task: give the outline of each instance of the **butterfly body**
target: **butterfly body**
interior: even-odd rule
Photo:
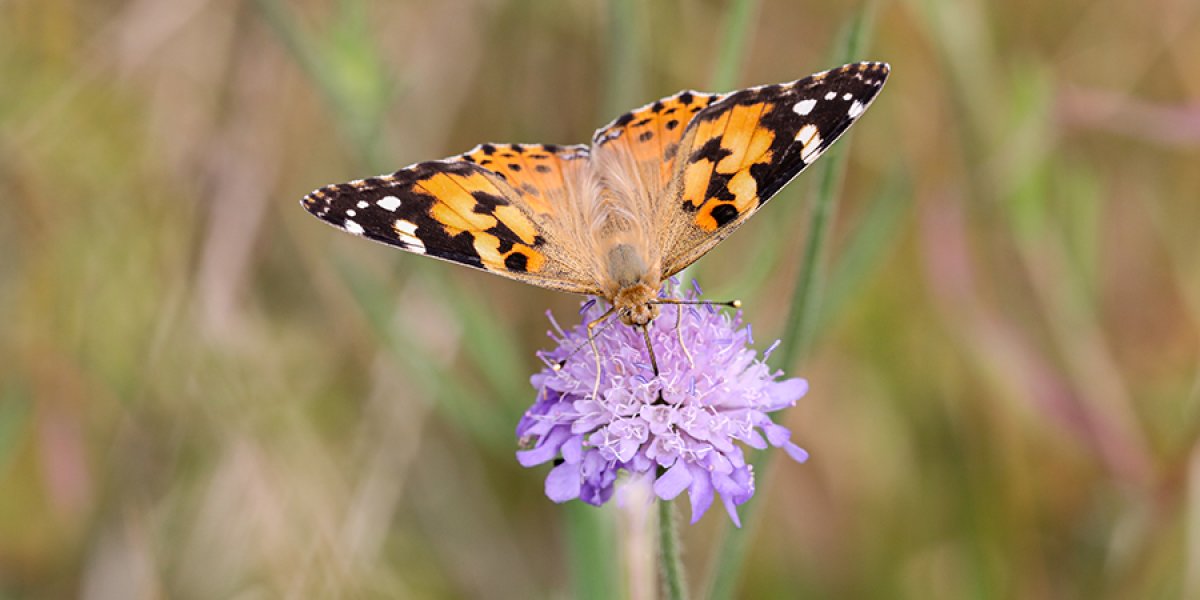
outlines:
[[[760,86],[723,94],[684,91],[628,112],[595,132],[590,145],[484,144],[452,158],[415,164],[388,175],[324,187],[307,195],[301,203],[310,213],[346,231],[413,252],[455,262],[550,289],[605,297],[623,323],[642,327],[658,316],[658,291],[663,280],[685,268],[734,231],[798,173],[814,161],[865,111],[887,79],[888,65],[866,62],[847,65],[788,83]]]

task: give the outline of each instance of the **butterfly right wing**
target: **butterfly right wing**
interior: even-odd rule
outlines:
[[[663,197],[656,220],[672,228],[664,236],[663,272],[667,277],[688,266],[740,226],[786,184],[813,162],[865,112],[886,81],[890,69],[885,63],[865,62],[850,64],[789,83],[760,86],[726,94],[695,115],[681,138],[671,186]]]
[[[305,196],[301,203],[309,213],[345,231],[412,252],[462,264],[549,289],[593,295],[599,291],[591,272],[580,267],[589,263],[579,256],[570,220],[587,166],[588,148],[581,146],[486,144],[451,159],[419,163],[387,175],[324,187]]]

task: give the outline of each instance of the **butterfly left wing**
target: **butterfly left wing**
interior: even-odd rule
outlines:
[[[421,162],[388,175],[324,187],[308,194],[301,203],[309,213],[345,231],[409,251],[481,269],[527,283],[561,291],[590,294],[599,292],[593,277],[579,266],[587,263],[574,254],[573,228],[563,222],[572,212],[587,160],[587,147],[507,144],[499,145],[486,144],[447,160]]]
[[[667,229],[659,232],[664,245],[663,274],[667,277],[685,268],[734,231],[743,222],[820,155],[862,115],[882,87],[890,70],[885,63],[868,62],[851,64],[790,83],[761,86],[727,94],[694,116],[679,142],[678,158],[674,162],[671,182],[657,205],[656,221]]]

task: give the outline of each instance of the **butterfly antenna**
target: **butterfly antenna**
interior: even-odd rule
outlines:
[[[728,307],[738,309],[742,307],[742,301],[737,299],[726,301],[698,300],[693,300],[666,298],[659,298],[649,302],[652,304],[689,305],[704,305]]]
[[[649,332],[649,324],[640,327],[645,341],[653,373],[656,379],[660,376],[660,372],[657,363],[656,357],[651,340]],[[657,398],[654,404],[659,405],[667,403],[663,395],[663,389],[661,385],[657,391]]]
[[[681,306],[676,306],[676,321],[675,330],[678,342],[686,358],[690,368],[694,368],[695,364],[692,356],[683,338],[681,324],[683,310]]]
[[[595,365],[595,377],[592,394],[592,399],[599,403],[599,398],[598,394],[601,381],[601,374],[602,366],[595,340],[594,329],[599,320],[603,319],[613,312],[614,308],[610,308],[601,318],[588,323],[588,341],[593,354]]]
[[[728,307],[737,309],[742,307],[742,302],[738,299],[726,301],[698,300],[692,300],[668,298],[662,298],[651,301],[652,304],[660,304],[674,305],[677,307],[676,312],[677,316],[676,327],[677,338],[690,366],[694,366],[694,362],[691,354],[683,340],[681,325],[682,311],[681,306],[686,305],[703,305]]]

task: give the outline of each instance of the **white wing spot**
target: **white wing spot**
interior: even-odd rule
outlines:
[[[802,116],[808,115],[812,110],[816,104],[816,99],[808,99],[796,103],[793,108],[794,112]]]
[[[363,227],[354,221],[350,219],[346,219],[343,226],[346,231],[355,235],[362,235],[365,231]]]
[[[344,212],[348,217],[352,217],[356,216],[356,211],[353,209],[348,209]]]
[[[394,212],[401,206],[401,201],[398,197],[389,195],[379,199],[376,203],[378,206],[390,212]]]
[[[359,209],[363,209],[368,207],[369,203],[364,200],[363,201],[359,201],[355,206]]]
[[[856,100],[852,104],[848,110],[848,116],[851,118],[856,118],[864,112],[865,108],[864,104]]]
[[[801,155],[801,159],[807,164],[815,160],[817,151],[820,146],[822,141],[818,129],[815,125],[809,124],[800,129],[795,138],[796,141],[802,143]]]
[[[814,125],[808,124],[800,128],[794,139],[806,146],[810,143],[812,139],[818,135],[818,128]]]
[[[825,100],[833,100],[837,96],[836,92],[832,91],[829,91],[824,97]]]
[[[404,243],[406,249],[416,253],[424,254],[426,250],[424,243],[415,235],[417,225],[409,221],[401,219],[394,220],[393,228],[399,237],[400,241]]]
[[[848,101],[852,99],[853,97],[854,96],[850,93],[848,92],[843,95],[843,100]]]

